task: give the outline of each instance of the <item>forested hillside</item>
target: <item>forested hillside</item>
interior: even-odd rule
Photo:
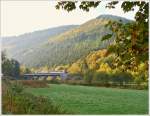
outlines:
[[[71,28],[70,30],[66,31],[63,33],[55,35],[57,36],[47,37],[49,36],[43,38],[45,39],[40,39],[37,41],[38,40],[35,36],[35,41],[30,42],[28,39],[24,38],[21,39],[23,40],[17,43],[26,43],[32,45],[32,47],[20,44],[21,49],[17,49],[20,47],[14,47],[12,46],[16,46],[12,43],[8,45],[10,46],[7,47],[12,47],[11,49],[6,48],[9,52],[7,53],[12,53],[11,56],[16,59],[23,64],[24,64],[29,67],[35,67],[46,66],[50,67],[65,64],[70,64],[83,57],[87,56],[90,52],[105,48],[111,43],[113,42],[113,36],[111,40],[104,41],[102,42],[101,40],[103,36],[109,34],[107,33],[112,33],[108,27],[106,27],[106,24],[110,21],[122,21],[122,23],[126,23],[130,21],[128,20],[120,17],[109,15],[102,15],[85,23],[75,28]],[[6,45],[8,44],[3,44]]]
[[[9,37],[2,37],[2,47],[3,45],[2,49],[7,51],[7,55],[14,58],[18,58],[17,59],[27,53],[33,48],[36,46],[39,46],[40,44],[48,41],[49,37],[52,37],[62,33],[73,28],[75,28],[78,26],[76,25],[66,25],[68,26],[63,26],[41,30],[29,33],[26,33],[22,35]]]

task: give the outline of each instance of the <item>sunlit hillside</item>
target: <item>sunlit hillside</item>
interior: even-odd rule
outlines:
[[[51,67],[55,65],[60,65],[65,64],[72,63],[81,58],[87,55],[92,51],[93,51],[105,48],[111,43],[113,42],[113,38],[107,41],[103,42],[101,40],[103,36],[109,33],[113,33],[105,26],[109,21],[122,21],[122,23],[130,22],[127,19],[115,16],[109,15],[102,15],[83,24],[77,27],[77,26],[68,27],[63,33],[57,34],[56,32],[55,36],[47,37],[38,39],[40,41],[37,41],[37,34],[33,33],[34,35],[32,39],[32,41],[30,41],[30,39],[20,36],[20,39],[14,41],[10,43],[9,41],[5,41],[6,45],[9,43],[9,45],[14,46],[9,49],[6,48],[6,52],[7,50],[9,55],[16,59],[27,66],[34,67],[47,66]],[[32,33],[30,35],[32,38]],[[23,41],[18,41],[21,40]]]

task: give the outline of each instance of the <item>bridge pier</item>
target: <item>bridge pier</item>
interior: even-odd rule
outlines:
[[[39,76],[39,80],[46,80],[47,76]]]
[[[42,80],[47,80],[48,76],[44,76],[44,79]]]
[[[33,78],[32,76],[33,80],[38,80],[40,78],[38,76],[34,76]]]
[[[51,76],[53,81],[54,80],[58,77],[56,76]]]

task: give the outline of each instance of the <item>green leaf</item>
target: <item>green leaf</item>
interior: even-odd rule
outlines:
[[[104,38],[103,36],[101,41],[107,40],[111,38],[113,34],[109,34],[105,35]]]

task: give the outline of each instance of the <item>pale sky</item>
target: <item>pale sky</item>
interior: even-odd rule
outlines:
[[[120,7],[120,5],[116,5],[118,6],[114,9],[113,10],[107,9],[105,7],[106,2],[104,2],[100,3],[99,7],[91,9],[89,12],[85,12],[81,10],[78,7],[77,9],[73,11],[68,13],[67,11],[60,10],[56,10],[55,8],[56,2],[52,1],[1,1],[1,35],[2,37],[7,36],[15,36],[26,33],[49,28],[64,25],[69,25],[74,24],[72,25],[80,24],[84,23],[89,20],[95,18],[100,15],[103,14],[108,14],[120,16],[128,18],[133,20],[135,12],[124,13]]]

